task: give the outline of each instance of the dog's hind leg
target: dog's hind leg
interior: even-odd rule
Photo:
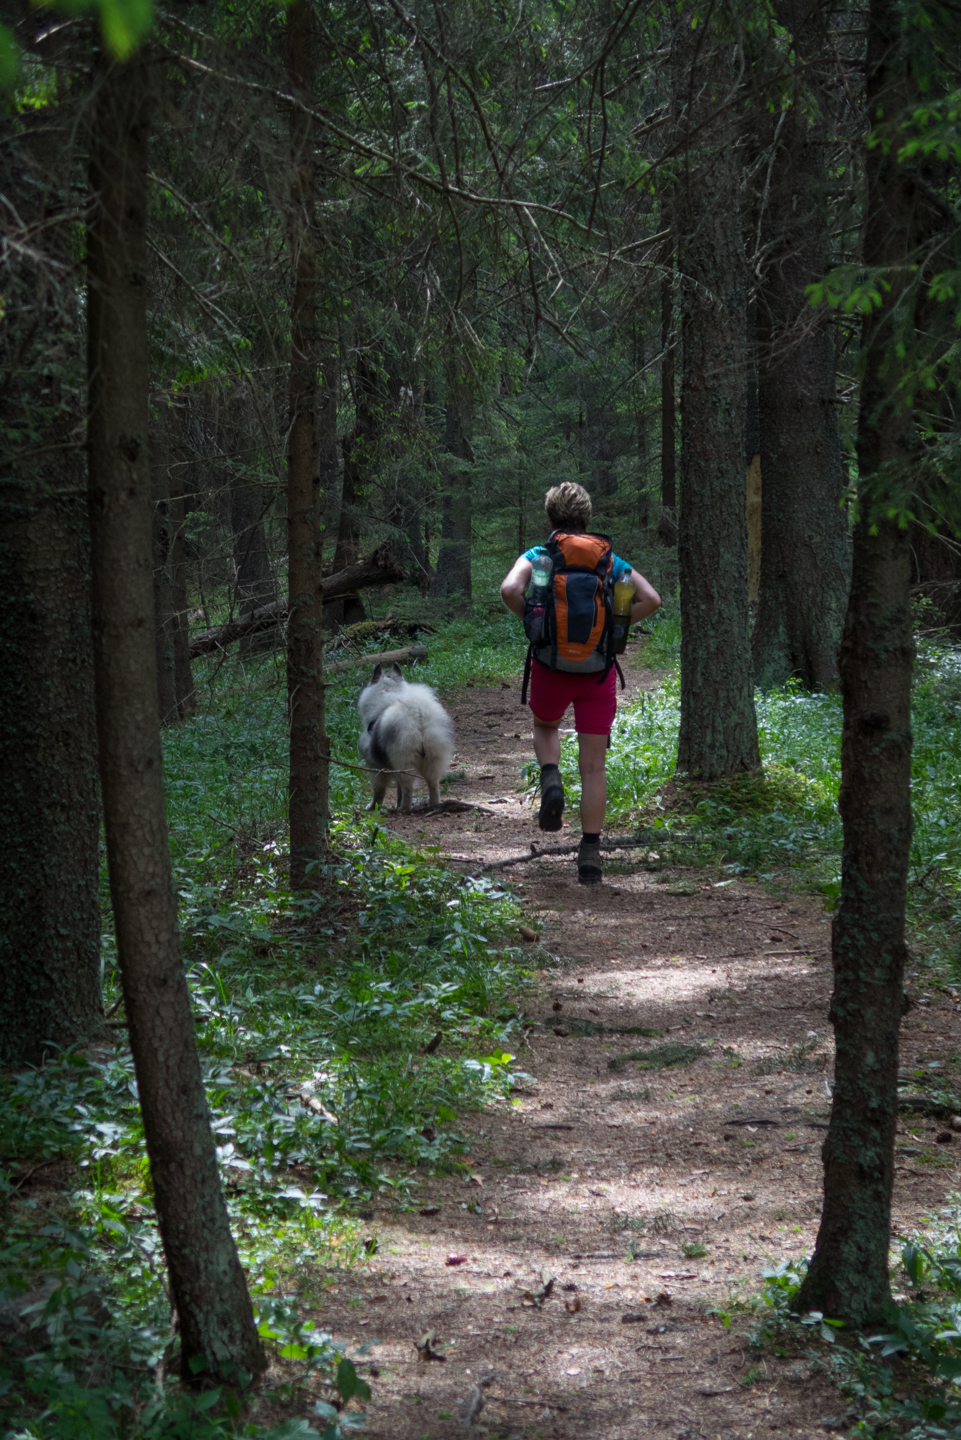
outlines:
[[[398,802],[397,809],[405,813],[409,813],[412,805],[413,777],[405,774],[397,776],[398,796]]]
[[[373,798],[369,808],[373,809],[382,804],[389,784],[392,778],[389,772],[381,770],[371,772],[371,776],[373,791]]]

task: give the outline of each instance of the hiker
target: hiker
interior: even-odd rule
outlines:
[[[660,597],[644,577],[612,552],[608,538],[589,533],[592,503],[588,492],[578,483],[564,482],[548,490],[544,504],[552,532],[546,545],[534,546],[519,557],[500,586],[505,605],[524,622],[530,645],[521,702],[525,703],[529,673],[534,751],[540,766],[540,830],[561,830],[565,796],[559,769],[560,743],[558,727],[572,701],[579,748],[582,836],[577,853],[578,879],[583,884],[599,883],[602,877],[600,834],[606,810],[606,755],[616,708],[616,664],[613,592],[616,581],[633,581],[630,623],[636,623],[660,608]]]

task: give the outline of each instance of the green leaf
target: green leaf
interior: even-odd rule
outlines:
[[[20,51],[12,33],[5,25],[0,24],[0,92],[7,92],[13,89],[16,84],[20,70]]]
[[[345,1357],[340,1360],[337,1368],[336,1383],[337,1389],[342,1398],[346,1401],[356,1396],[366,1400],[370,1398],[371,1392],[369,1386],[357,1376],[353,1362]]]
[[[100,19],[104,38],[109,48],[118,59],[127,59],[146,37],[152,25],[152,0],[99,0]]]

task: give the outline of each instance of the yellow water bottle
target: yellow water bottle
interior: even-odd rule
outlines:
[[[625,650],[630,626],[631,612],[635,596],[635,586],[629,571],[626,575],[616,581],[613,588],[613,649],[615,654],[623,654]]]

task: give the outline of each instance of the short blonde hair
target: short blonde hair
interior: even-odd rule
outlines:
[[[545,509],[549,520],[553,529],[570,529],[581,532],[589,527],[592,511],[592,502],[589,494],[583,486],[574,482],[565,482],[550,488],[545,497]]]

